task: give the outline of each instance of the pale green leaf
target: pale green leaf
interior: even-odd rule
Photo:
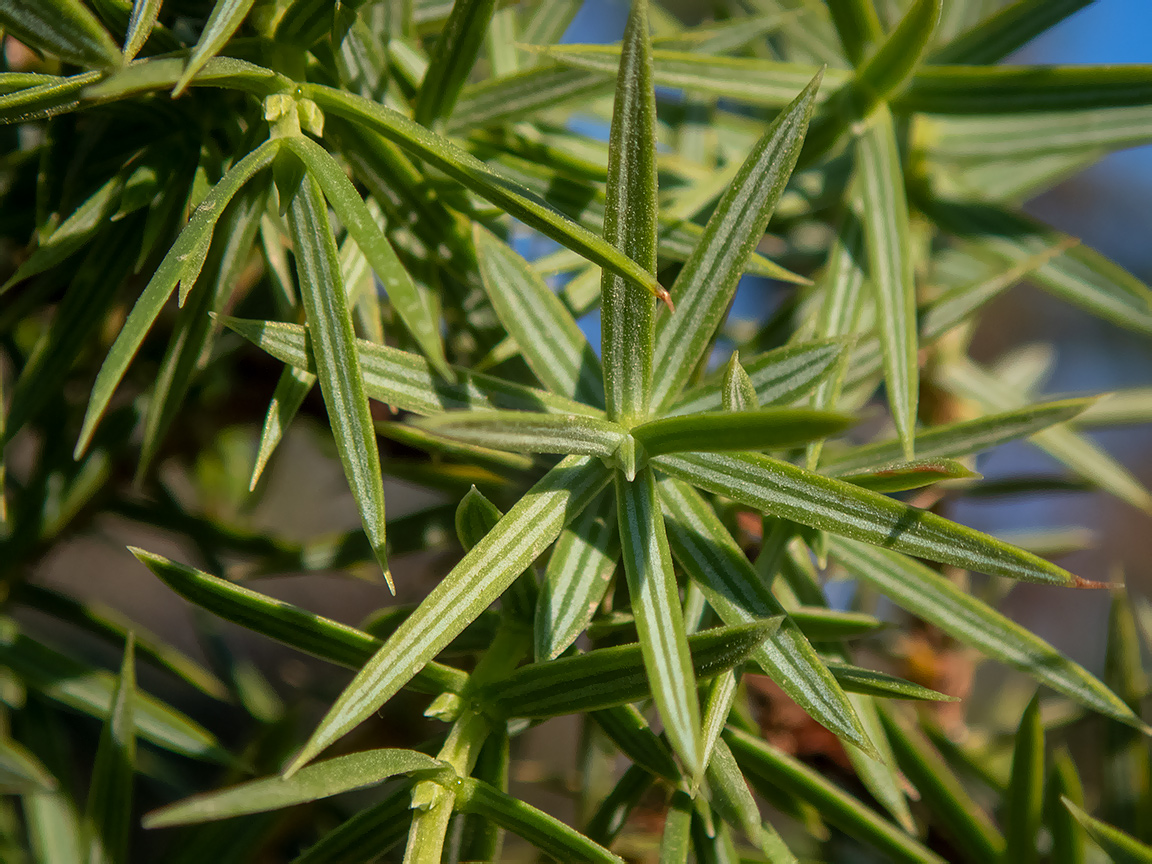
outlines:
[[[290,768],[290,774],[378,709],[494,600],[556,539],[564,525],[573,520],[607,483],[611,475],[599,462],[589,457],[568,457],[545,475],[445,577],[359,673],[330,710]]]
[[[883,104],[872,115],[865,130],[857,140],[856,155],[860,181],[863,227],[868,256],[869,274],[876,301],[876,311],[883,351],[886,393],[906,460],[912,460],[919,388],[918,350],[914,274],[907,202],[893,118]]]
[[[477,224],[473,234],[478,265],[486,292],[501,322],[515,341],[539,381],[552,392],[597,407],[602,406],[604,395],[599,362],[584,335],[555,292],[551,290],[517,252]]]
[[[819,68],[809,65],[717,56],[686,52],[655,50],[653,54],[653,79],[657,86],[683,89],[783,109],[811,80]],[[619,46],[586,45],[554,45],[540,50],[546,56],[566,65],[610,75],[616,75],[621,50]],[[827,69],[826,74],[829,87],[835,87],[850,81],[850,73],[839,69]],[[825,93],[812,96],[817,103],[827,98]]]
[[[1152,512],[1152,493],[1118,461],[1084,435],[1065,427],[1054,427],[1037,432],[1032,439],[1037,445],[1087,480],[1146,512]],[[942,371],[941,380],[947,388],[964,397],[974,400],[987,411],[1006,411],[1016,407],[1023,401],[1020,395],[998,378],[970,362],[950,365]]]
[[[548,65],[519,71],[508,75],[488,78],[464,88],[447,123],[448,132],[456,134],[472,129],[484,128],[512,120],[525,120],[537,112],[552,111],[559,107],[578,104],[611,89],[611,82],[601,75],[578,68]]]
[[[442,763],[431,757],[413,750],[377,749],[336,757],[303,768],[290,777],[274,776],[251,781],[214,792],[203,793],[151,812],[144,817],[144,826],[149,829],[201,823],[283,808],[378,784],[395,775],[438,768]]]
[[[190,82],[217,53],[222,49],[242,23],[253,5],[254,0],[217,0],[181,75],[173,88],[173,97],[181,95]]]
[[[500,411],[469,411],[446,413],[416,421],[419,427],[433,434],[470,444],[518,453],[578,454],[608,458],[614,454],[628,434],[624,428],[609,421],[586,416]]]
[[[739,352],[735,351],[732,355],[725,370],[722,386],[722,406],[725,411],[750,411],[759,408],[759,400],[753,383],[747,372],[741,364],[739,358]]]
[[[603,234],[606,241],[650,271],[656,269],[657,239],[656,103],[653,83],[647,0],[634,0],[623,38],[610,133],[607,188]],[[649,296],[638,292],[621,277],[605,271],[601,284],[601,349],[604,368],[604,387],[608,417],[629,425],[646,417],[652,385],[655,305]]]
[[[617,508],[623,561],[645,667],[658,710],[674,750],[692,775],[698,776],[705,766],[700,761],[700,712],[676,581],[652,471],[644,467],[630,483],[619,472],[615,473]]]
[[[754,357],[742,364],[749,378],[760,406],[783,405],[795,401],[814,388],[830,374],[844,353],[845,343],[840,340],[824,340],[801,343],[776,349]],[[665,415],[678,416],[707,411],[714,411],[723,409],[723,374],[711,376],[698,386],[690,389],[674,402]]]
[[[985,573],[1059,585],[1083,585],[1088,584],[1059,567],[977,531],[871,491],[841,481],[808,472],[791,464],[757,454],[699,454],[656,457],[653,462],[660,470],[755,509],[825,531],[910,554]]]
[[[717,205],[691,258],[682,268],[672,289],[680,309],[658,326],[653,366],[661,372],[654,378],[650,404],[654,409],[671,406],[706,350],[727,311],[745,261],[760,240],[796,162],[823,74],[819,73],[770,126],[742,165],[739,175]]]
[[[322,109],[378,133],[494,203],[506,212],[590,260],[662,298],[667,296],[654,275],[620,253],[600,238],[564,217],[526,190],[502,177],[446,139],[432,133],[397,112],[357,96],[319,85],[303,85],[302,92]]]
[[[127,63],[133,60],[150,36],[160,11],[162,0],[134,0],[133,6],[126,33],[123,50],[123,62]]]
[[[356,340],[356,349],[368,396],[389,405],[423,415],[432,415],[459,409],[490,410],[494,409],[602,416],[602,412],[578,402],[550,393],[452,366],[454,382],[447,382],[437,376],[427,361],[418,355],[363,340]],[[317,372],[311,344],[304,327],[294,324],[220,317],[223,323],[282,361],[312,374]]]
[[[865,580],[897,604],[964,643],[999,661],[1012,665],[1050,687],[1093,710],[1137,728],[1146,728],[1125,703],[1085,669],[1055,650],[1051,645],[959,588],[947,579],[923,565],[895,552],[833,537],[829,542],[830,552],[855,576]]]
[[[534,632],[536,658],[538,662],[557,658],[586,628],[603,596],[616,569],[619,556],[619,537],[613,495],[606,492],[561,532],[549,559],[536,608]]]
[[[1095,403],[1093,399],[1067,399],[1033,405],[971,420],[936,426],[922,431],[917,438],[917,449],[922,460],[951,459],[985,451],[1004,443],[1026,437],[1073,418]],[[858,472],[878,471],[900,458],[902,449],[899,441],[891,440],[851,448],[826,461],[822,469],[834,476],[844,477]]]

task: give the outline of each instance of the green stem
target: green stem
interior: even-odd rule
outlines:
[[[415,785],[412,796],[413,817],[403,864],[440,864],[445,838],[456,800],[455,785],[442,785],[438,780],[424,780]],[[520,623],[506,617],[489,648],[470,677],[469,690],[505,676],[515,668],[531,648],[532,633]],[[491,728],[488,718],[468,707],[456,721],[437,758],[451,766],[460,778],[469,776]]]

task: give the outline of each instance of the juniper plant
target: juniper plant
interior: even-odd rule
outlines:
[[[1116,590],[1104,681],[995,609],[999,578],[1069,589],[1102,588],[1037,554],[946,518],[951,503],[975,486],[974,454],[1028,438],[1078,478],[1150,513],[1152,498],[1136,477],[1084,435],[1086,423],[1144,422],[1152,413],[1148,392],[1040,402],[1025,362],[994,373],[969,357],[970,336],[988,303],[1024,278],[1092,315],[1152,335],[1152,292],[1130,272],[1021,212],[1019,203],[1113,150],[1152,138],[1152,70],[1144,67],[1019,67],[999,62],[1086,1],[723,3],[715,22],[688,28],[663,8],[634,0],[620,45],[556,44],[579,7],[575,0],[415,2],[300,0],[18,0],[0,8],[9,71],[0,73],[6,251],[0,348],[10,383],[0,431],[11,461],[0,563],[12,616],[1,621],[6,721],[0,757],[17,805],[4,808],[0,836],[10,860],[351,862],[500,860],[505,830],[559,861],[858,860],[864,846],[887,861],[1086,861],[1088,841],[1115,860],[1151,861],[1149,757],[1138,622],[1152,632],[1152,613]],[[136,559],[197,609],[356,673],[307,735],[301,692],[280,695],[201,617],[209,667],[117,615],[37,583],[37,564],[59,543],[97,529],[104,514],[177,533],[204,570],[134,547]],[[249,529],[242,508],[300,411],[324,416],[363,529],[317,542]],[[1007,736],[991,724],[958,743],[932,706],[956,697],[900,676],[898,634],[880,619],[880,596],[905,611],[899,620],[959,656],[968,648],[1045,686]],[[372,569],[392,589],[391,555],[457,546],[462,553],[418,605],[384,605],[357,630],[272,598],[242,575]],[[539,808],[537,794],[510,786],[524,730],[563,714],[579,718],[582,783],[566,821]],[[837,766],[815,763],[773,737],[757,696],[771,686],[827,735]],[[40,641],[25,608],[125,646],[120,676]],[[1074,741],[1067,728],[1104,728],[1098,819],[1067,750],[1046,759],[1045,736]],[[202,696],[242,707],[201,721],[134,684],[136,657]],[[788,287],[782,311],[749,330],[728,315],[745,275]],[[104,718],[86,794],[76,794],[57,740],[88,735],[66,712]],[[386,475],[437,489],[442,504],[386,519]],[[277,373],[261,432],[244,379]],[[856,579],[853,609],[830,608],[821,575]],[[380,711],[423,739],[397,742],[372,719]],[[888,409],[871,438],[854,428],[874,402]],[[575,132],[576,113],[603,120],[608,140]],[[198,489],[199,504],[175,493],[162,461]],[[163,805],[142,818],[150,834],[138,833],[133,791]],[[637,808],[656,811],[659,829],[627,828]],[[527,261],[530,237],[554,250]],[[599,310],[599,353],[586,336]]]

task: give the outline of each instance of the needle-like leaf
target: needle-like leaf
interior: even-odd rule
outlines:
[[[478,265],[486,292],[501,321],[541,383],[552,392],[597,407],[604,405],[604,394],[599,362],[586,338],[555,292],[551,290],[518,253],[477,224],[473,234]]]
[[[336,246],[328,218],[327,208],[318,183],[310,175],[305,177],[293,194],[288,211],[288,221],[294,244],[298,280],[309,327],[308,332],[317,368],[317,376],[329,414],[334,438],[365,529],[390,588],[394,590],[388,565],[385,541],[384,497],[378,453],[361,370],[355,349],[355,339],[341,275]]]
[[[914,275],[906,195],[892,116],[886,106],[881,105],[873,113],[864,132],[858,139],[856,149],[863,211],[860,215],[868,254],[869,274],[877,306],[876,312],[883,349],[886,390],[891,411],[903,448],[905,459],[912,460],[919,389],[918,351]]]
[[[655,276],[604,241],[562,216],[537,197],[496,173],[448,140],[435,135],[397,112],[354,95],[320,85],[305,85],[301,91],[322,109],[375,131],[439,169],[517,218],[606,269],[618,274],[661,299],[667,299],[667,292],[660,287]]]
[[[744,263],[759,242],[796,163],[823,75],[819,72],[788,107],[784,109],[754,147],[708,221],[702,238],[671,289],[679,310],[657,328],[653,367],[661,372],[654,380],[650,403],[653,409],[669,406],[678,395],[710,343],[731,302]]]
[[[429,57],[428,69],[421,84],[414,108],[414,119],[421,124],[429,127],[437,120],[450,114],[480,52],[489,23],[497,6],[496,0],[460,0],[452,4],[452,9]]]
[[[662,480],[659,489],[673,552],[679,564],[703,590],[709,603],[726,623],[735,624],[784,613],[784,609],[761,579],[707,502],[687,484],[672,480]],[[837,735],[869,751],[871,746],[854,710],[839,684],[793,620],[785,618],[779,630],[757,649],[754,659],[804,710]]]
[[[88,794],[85,825],[89,846],[87,858],[88,864],[120,864],[127,861],[132,820],[133,785],[136,751],[135,706],[135,667],[133,638],[130,633],[126,643],[119,677],[99,743]]]
[[[261,170],[269,166],[279,151],[279,142],[269,140],[233,166],[205,197],[139,297],[108,353],[96,378],[74,454],[76,459],[84,454],[116,388],[160,312],[178,283],[183,283],[185,296],[195,283],[208,252],[215,226],[228,204],[245,183]]]
[[[370,660],[382,645],[382,641],[362,631],[306,611],[300,608],[143,550],[129,547],[132,554],[174,591],[192,603],[220,617],[296,649],[332,662],[358,669]],[[451,667],[432,662],[417,672],[411,683],[414,689],[435,694],[462,691],[468,675]]]
[[[570,457],[560,463],[534,486],[432,591],[418,609],[405,621],[347,687],[288,770],[289,776],[329,745],[377,710],[512,583],[558,536],[562,528],[582,511],[608,482],[611,474],[597,461],[589,457]]]
[[[304,136],[292,136],[285,139],[285,145],[297,155],[320,185],[328,202],[379,278],[388,296],[389,301],[424,354],[442,376],[450,377],[439,329],[439,323],[430,313],[430,308],[388,242],[370,211],[333,157],[319,145]]]
[[[1044,729],[1040,716],[1038,693],[1029,703],[1022,716],[1015,738],[1010,779],[1005,802],[1005,846],[1001,861],[1026,864],[1037,860],[1036,837],[1041,824],[1044,778]]]
[[[398,749],[378,749],[349,754],[320,762],[302,769],[290,778],[275,776],[259,779],[218,791],[197,795],[147,814],[144,819],[145,828],[158,828],[200,823],[282,808],[380,784],[394,775],[439,768],[442,763],[431,757],[415,751]]]
[[[847,833],[860,839],[881,850],[890,860],[920,864],[944,864],[944,860],[884,818],[795,758],[750,735],[730,727],[723,735],[748,779],[758,786],[762,783],[780,788],[790,795],[813,804],[824,818]]]
[[[698,454],[654,457],[653,464],[662,471],[756,509],[855,540],[970,569],[1011,578],[1069,586],[1091,584],[1038,557],[925,510],[919,510],[885,496],[757,454]]]
[[[596,864],[623,864],[623,859],[553,817],[474,778],[460,778],[453,783],[457,804],[462,812],[476,814],[494,822],[525,839],[558,861],[589,862]]]
[[[615,453],[628,433],[616,423],[582,415],[566,415],[503,411],[469,411],[447,413],[419,420],[416,425],[429,432],[466,443],[517,453],[579,454],[609,458]]]
[[[654,698],[673,748],[693,776],[698,776],[705,766],[701,764],[700,716],[695,683],[667,538],[651,469],[645,468],[638,472],[635,480],[630,482],[616,472],[616,498],[624,567],[644,661]]]
[[[363,340],[356,340],[356,352],[364,377],[365,390],[370,397],[387,404],[422,415],[432,415],[462,409],[533,411],[603,417],[602,412],[579,402],[540,390],[452,366],[454,381],[448,382],[436,375],[429,362],[418,355]],[[299,325],[275,322],[246,320],[221,316],[222,322],[277,358],[297,368],[313,374],[317,371],[312,345],[305,329]]]
[[[604,239],[648,270],[656,270],[657,237],[656,108],[653,86],[647,0],[633,0],[622,47],[609,144],[607,195],[604,224]],[[652,383],[655,310],[652,298],[638,292],[621,277],[605,271],[601,284],[601,348],[604,367],[604,386],[608,417],[629,426],[646,416]]]
[[[650,456],[684,451],[707,452],[783,449],[806,443],[816,438],[823,438],[845,430],[855,419],[839,413],[803,408],[765,408],[755,410],[718,412],[711,414],[684,415],[649,421],[633,428],[632,434]]]
[[[639,701],[653,695],[643,643],[599,649],[580,655],[524,666],[507,677],[480,688],[472,694],[485,710],[498,717],[543,717],[597,710]],[[686,638],[690,668],[702,678],[717,675],[747,660],[761,643],[776,630],[779,619],[775,617],[727,627],[710,629]]]
[[[801,397],[815,387],[829,375],[844,352],[844,343],[838,339],[802,343],[773,350],[742,362],[760,406],[785,405]],[[677,399],[667,411],[665,416],[676,416],[723,409],[723,375],[713,375],[700,385],[690,389]]]
[[[150,36],[160,11],[162,0],[135,0],[126,33],[123,49],[123,62],[127,63],[133,60]]]
[[[173,96],[181,95],[195,76],[224,46],[243,22],[255,0],[217,0],[181,75],[173,89]]]
[[[0,25],[6,33],[38,50],[43,50],[66,61],[81,66],[103,68],[116,66],[120,61],[120,53],[109,35],[94,14],[79,0],[8,0],[0,10]]]
[[[1067,798],[1063,798],[1064,805],[1100,848],[1104,850],[1110,859],[1118,864],[1152,864],[1152,848],[1138,841],[1130,835],[1106,823],[1091,816]]]
[[[613,495],[605,491],[600,499],[591,505],[571,524],[563,530],[554,548],[545,571],[536,608],[534,629],[535,655],[538,662],[555,659],[585,630],[606,591],[619,559],[619,537]]]
[[[967,644],[994,658],[1019,668],[1040,682],[1104,715],[1140,729],[1147,728],[1123,701],[1082,667],[1058,652],[1047,643],[957,587],[951,582],[923,565],[895,552],[833,537],[829,543],[831,553],[855,575],[866,580],[899,605]]]

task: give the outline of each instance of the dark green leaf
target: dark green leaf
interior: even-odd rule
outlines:
[[[130,547],[130,551],[157,576],[182,597],[216,615],[302,651],[351,668],[358,668],[366,663],[382,643],[368,634],[301,609],[146,551]],[[454,668],[431,662],[413,678],[412,686],[425,692],[460,691],[468,677]]]
[[[91,864],[121,864],[127,862],[132,825],[133,783],[136,757],[134,641],[130,633],[126,642],[119,679],[113,694],[108,716],[101,734],[88,792],[85,825],[89,846],[87,861]]]
[[[766,743],[730,727],[723,735],[748,779],[756,785],[760,782],[775,787],[816,807],[823,817],[847,833],[881,850],[890,860],[903,862],[943,864],[944,860],[806,765]]]
[[[217,0],[181,75],[173,88],[173,96],[178,96],[185,90],[192,79],[225,45],[246,17],[255,0]]]
[[[495,0],[456,0],[446,23],[441,31],[429,58],[428,70],[425,75],[414,108],[415,121],[425,126],[432,126],[435,121],[450,114],[479,54],[489,24],[497,5]]]
[[[479,689],[472,696],[495,716],[522,717],[543,717],[594,710],[639,701],[649,696],[652,691],[646,676],[642,644],[634,644],[594,650],[585,654],[522,667],[508,677]],[[745,661],[778,626],[777,618],[707,630],[687,638],[691,667],[698,678],[711,677]]]
[[[67,62],[82,66],[111,67],[120,64],[120,53],[109,35],[89,9],[78,0],[8,0],[0,10],[0,25],[6,33],[36,49],[52,54]]]
[[[1110,859],[1117,864],[1150,864],[1152,860],[1152,848],[1138,841],[1126,833],[1110,825],[1092,817],[1065,797],[1064,805],[1089,834],[1097,845],[1104,850]]]
[[[650,456],[686,451],[701,452],[782,449],[838,433],[852,424],[855,419],[843,414],[804,408],[766,408],[757,410],[727,411],[721,413],[684,415],[649,421],[633,428],[630,433],[645,449]]]

